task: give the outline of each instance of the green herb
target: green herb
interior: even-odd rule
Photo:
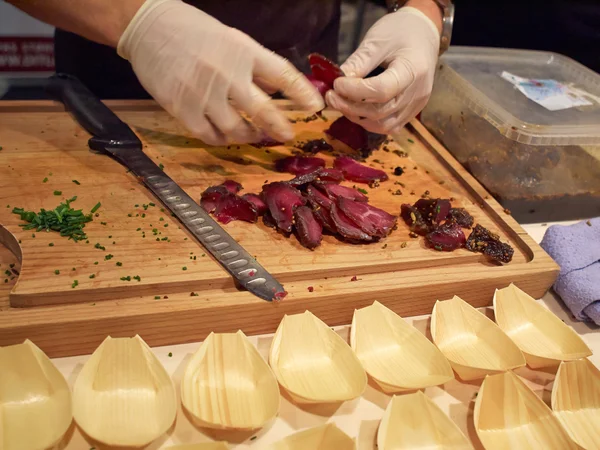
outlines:
[[[205,253],[204,252],[201,256],[201,257],[205,257]]]
[[[125,281],[131,281],[131,276],[124,276],[126,277],[121,277],[120,280]]]
[[[105,255],[104,259],[107,261],[113,258],[115,256],[111,254],[106,254],[108,255]]]
[[[159,165],[159,169],[162,170],[164,169],[164,166],[161,162]]]
[[[96,275],[94,274],[93,274],[89,275],[89,277],[90,279],[94,279]]]
[[[256,439],[258,437],[256,436],[252,436],[250,439],[250,441],[252,441]]]
[[[149,206],[150,205],[144,204],[142,205],[144,210],[147,210]]]
[[[164,237],[160,240],[163,241],[167,241],[168,239],[168,237]]]
[[[56,270],[54,271],[55,275],[59,275],[60,273],[60,271],[58,270]]]
[[[164,218],[162,217],[158,220],[160,221],[164,221]]]
[[[105,247],[100,244],[101,243],[96,243],[94,246],[94,248],[99,249],[103,251],[105,250]]]
[[[99,202],[91,209],[91,213],[95,213],[101,206],[101,202]]]
[[[113,241],[112,244],[115,245],[116,243],[116,241]]]
[[[134,207],[138,208],[139,206],[139,204],[135,204]]]
[[[162,297],[159,296],[155,296],[154,299],[156,300],[158,300]]]
[[[73,183],[77,185],[78,185],[82,184],[77,180],[72,180]]]
[[[155,207],[155,203],[151,202],[150,201],[149,206],[154,207]]]
[[[72,288],[73,288],[77,287],[79,283],[78,284],[78,280],[74,280],[72,284]]]
[[[163,227],[168,227],[168,223],[163,225],[165,226]]]
[[[100,222],[102,226],[103,225],[105,226],[108,224],[105,222]]]
[[[116,262],[116,266],[122,267],[121,266],[123,265],[122,262]]]
[[[407,139],[409,143],[414,144],[414,140],[409,138],[410,139]]]
[[[136,231],[141,231],[141,228],[137,228]]]
[[[36,237],[34,233],[32,233],[32,238],[35,238]]]
[[[80,210],[74,210],[70,205],[78,198],[74,196],[52,210],[46,210],[42,208],[38,213],[31,211],[27,211],[22,208],[13,208],[12,213],[20,215],[20,219],[29,223],[20,225],[24,230],[49,231],[54,231],[59,232],[61,236],[77,241],[88,239],[83,229],[86,223],[93,220],[91,214],[86,215]]]
[[[187,269],[186,265],[185,267],[184,265],[182,268],[183,271],[186,271]]]
[[[141,277],[138,275],[134,276],[132,278],[137,281],[139,282],[141,281]]]
[[[368,191],[362,188],[358,188],[357,190],[361,193],[367,195],[368,193]]]
[[[49,180],[47,179],[49,178],[45,177],[42,182],[45,183]]]
[[[128,217],[132,217],[132,214],[130,213],[129,212]]]
[[[143,218],[147,217],[145,216],[147,215],[143,213],[141,216]]]
[[[98,265],[99,263],[100,262],[96,261],[95,260],[94,265]]]
[[[12,275],[12,272],[8,270],[5,270],[5,275],[10,276]]]
[[[76,271],[76,268],[74,267],[73,266],[72,271]]]
[[[172,357],[173,356],[172,352],[169,352],[168,355],[168,357]]]
[[[54,246],[54,242],[53,244],[52,242],[48,244],[49,247],[53,247]]]
[[[191,292],[190,295],[191,296],[199,296],[199,294],[195,292]]]

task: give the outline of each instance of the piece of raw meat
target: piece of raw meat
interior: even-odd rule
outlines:
[[[384,171],[363,165],[351,158],[347,157],[337,157],[334,162],[334,167],[342,172],[346,180],[348,180],[367,184],[374,181],[384,181],[388,179],[388,175]]]
[[[366,158],[384,142],[387,136],[386,135],[370,132],[343,116],[334,121],[325,133],[332,138],[339,140],[358,153],[361,158]]]
[[[295,230],[299,241],[305,248],[313,249],[320,245],[322,238],[322,225],[317,220],[311,208],[306,206],[300,206],[295,211]]]
[[[314,185],[323,191],[327,196],[333,200],[335,200],[342,197],[361,202],[368,202],[368,197],[363,194],[356,189],[333,183],[329,182],[315,182]]]
[[[335,224],[337,232],[345,238],[354,241],[364,241],[368,242],[373,240],[373,237],[366,233],[354,224],[354,222],[343,213],[335,203],[331,207],[330,213],[332,219]]]
[[[217,204],[214,215],[219,222],[226,224],[234,220],[241,220],[253,223],[257,221],[258,216],[257,212],[252,203],[234,194],[229,193],[221,196],[217,202]]]
[[[397,218],[383,210],[375,207],[364,202],[358,202],[341,197],[337,201],[340,210],[359,228],[367,234],[373,237],[382,238],[388,236],[397,224]]]
[[[283,182],[275,182],[263,186],[262,191],[262,196],[269,209],[269,210],[279,229],[287,233],[292,231],[294,212],[297,207],[305,204],[306,200],[302,195],[300,191],[287,183]]]
[[[325,167],[325,162],[323,159],[314,157],[294,156],[289,156],[275,161],[276,170],[280,172],[287,172],[296,175],[303,175],[317,170],[317,169]]]
[[[465,246],[466,238],[460,226],[455,222],[447,222],[440,225],[436,225],[432,231],[426,235],[426,241],[430,246],[439,251],[451,251]]]
[[[267,210],[268,208],[266,204],[260,196],[256,194],[252,193],[247,193],[242,196],[242,198],[252,203],[256,210],[258,215],[260,216],[264,214]]]

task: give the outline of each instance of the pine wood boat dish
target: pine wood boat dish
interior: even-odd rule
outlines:
[[[253,345],[247,339],[242,331],[235,333],[211,333],[194,354],[185,371],[181,386],[181,396],[183,405],[198,425],[217,429],[252,430],[260,428],[276,416],[280,405],[279,387],[272,371]]]
[[[528,365],[533,369],[556,366],[562,361],[573,360],[589,356],[593,353],[577,333],[551,312],[513,284],[507,287],[496,291],[494,297],[494,308],[496,321],[500,327],[516,344],[523,352]]]
[[[384,392],[390,393],[423,388],[443,384],[454,378],[454,374],[448,361],[441,351],[420,332],[401,317],[377,301],[372,306],[355,310],[353,318],[350,338],[352,347],[366,371]]]
[[[78,376],[73,389],[73,408],[75,420],[80,428],[93,439],[106,445],[140,447],[147,445],[159,437],[169,429],[175,420],[177,409],[177,400],[173,383],[167,372],[149,347],[138,335],[132,338],[115,338],[107,337],[86,362]]]
[[[403,449],[410,450],[414,449],[441,450],[447,449],[458,450],[472,450],[473,448],[470,442],[454,422],[428,397],[422,391],[398,396],[393,396],[383,416],[377,435],[377,450],[399,450]]]
[[[24,343],[0,348],[0,450],[44,450],[57,444],[66,432],[72,421],[72,408],[71,393],[65,379],[47,356],[32,341],[26,340]]]
[[[508,449],[529,450],[566,450],[579,448],[570,438],[548,406],[516,375],[511,371],[487,376],[483,382],[476,399],[474,410],[474,423],[476,431],[486,450],[504,450]]]
[[[191,444],[187,444],[172,446],[167,448],[166,450],[228,450],[227,442],[221,441],[219,442],[214,442]]]
[[[450,300],[436,302],[433,309],[431,320],[431,332],[434,342],[449,361],[455,371],[462,380],[470,380],[482,378],[486,375],[513,369],[525,365],[524,355],[516,345],[496,324],[456,295]]]
[[[312,428],[295,433],[283,439],[268,447],[269,450],[356,450],[356,445],[353,439],[342,431],[334,423],[329,423],[322,426]]]
[[[585,449],[591,450],[600,449],[600,371],[589,359],[581,359],[576,361],[562,362],[559,368],[554,383],[552,394],[552,407],[557,417],[572,439],[579,445]]]
[[[342,338],[323,322],[307,310],[303,314],[285,315],[274,336],[270,351],[269,362],[281,386],[286,389],[294,400],[299,403],[333,403],[351,400],[360,396],[366,388],[367,376],[357,357],[349,346]]]

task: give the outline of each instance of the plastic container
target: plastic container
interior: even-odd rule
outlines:
[[[422,122],[475,177],[521,222],[525,223],[595,217],[600,215],[600,75],[563,55],[547,52],[473,47],[454,47],[441,58],[431,98],[421,117]],[[582,96],[588,105],[552,111],[530,99],[513,84],[501,76],[503,71],[530,80],[537,86],[546,86],[546,80],[554,80],[568,86],[571,94]]]

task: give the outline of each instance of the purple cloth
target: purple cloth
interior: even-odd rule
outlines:
[[[554,225],[548,228],[541,243],[542,248],[560,265],[560,274],[553,287],[577,319],[584,321],[592,321],[600,326],[600,217],[589,221],[584,221],[568,226]]]

